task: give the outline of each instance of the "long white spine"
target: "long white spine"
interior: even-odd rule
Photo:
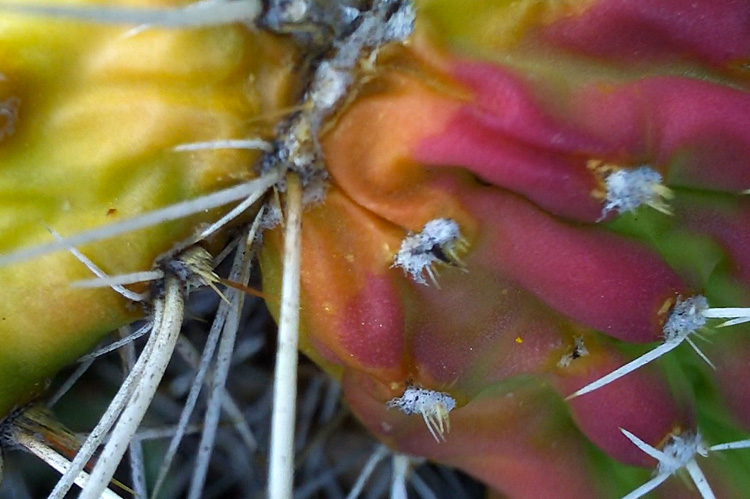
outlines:
[[[287,206],[282,289],[274,388],[274,402],[272,420],[268,497],[276,499],[286,499],[292,497],[294,473],[294,443],[297,379],[300,272],[301,252],[301,228],[302,194],[299,177],[291,173],[287,178]]]

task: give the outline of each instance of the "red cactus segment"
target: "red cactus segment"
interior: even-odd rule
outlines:
[[[605,157],[613,155],[608,143],[555,120],[542,110],[531,94],[529,86],[506,70],[490,64],[462,62],[455,64],[451,71],[455,77],[475,93],[473,100],[461,108],[442,133],[425,138],[414,151],[414,158],[428,165],[459,165],[468,169],[484,180],[522,194],[544,208],[558,215],[591,222],[597,221],[602,216],[602,202],[591,194],[601,188],[592,171],[587,168],[587,160],[593,157]]]
[[[578,16],[569,16],[544,29],[543,33],[546,39],[580,53],[590,54],[610,60],[621,59],[636,62],[647,61],[662,62],[679,58],[692,58],[723,66],[750,61],[750,4],[743,0],[701,0],[688,2],[681,0],[600,0]]]
[[[327,195],[326,203],[310,210],[303,216],[302,263],[301,285],[304,303],[301,313],[303,335],[300,341],[302,351],[336,371],[332,365],[344,365],[363,370],[382,380],[403,380],[405,374],[403,364],[405,332],[401,297],[395,283],[401,277],[390,266],[403,233],[356,206],[337,189],[332,187]],[[278,287],[278,265],[276,261],[284,246],[278,231],[269,231],[261,256],[266,290],[273,295]]]
[[[609,83],[601,81],[584,88],[571,102],[570,109],[575,111],[571,117],[583,128],[609,142],[613,150],[623,152],[632,157],[668,171],[668,180],[670,184],[738,192],[750,188],[750,162],[747,157],[750,146],[750,93],[722,85],[689,78],[665,76],[649,78],[626,84]]]
[[[474,95],[470,105],[475,116],[482,122],[497,132],[523,143],[549,151],[563,154],[584,153],[595,155],[603,155],[609,152],[608,141],[600,139],[581,130],[577,130],[570,124],[553,118],[548,111],[544,110],[533,93],[533,87],[507,69],[500,66],[478,62],[456,61],[450,69],[451,76],[472,90]]]
[[[583,221],[596,221],[602,217],[602,196],[594,197],[602,188],[599,180],[587,166],[591,158],[607,158],[625,165],[648,163],[668,174],[668,181],[673,184],[737,192],[750,188],[750,163],[747,152],[750,147],[750,95],[746,92],[707,82],[681,77],[655,77],[632,83],[620,83],[604,80],[593,83],[571,97],[557,95],[569,110],[568,124],[558,122],[544,113],[521,82],[507,71],[487,64],[458,63],[454,69],[455,77],[477,92],[474,100],[465,106],[450,120],[446,129],[419,142],[413,154],[416,159],[429,165],[463,166],[485,180],[523,195],[554,214]]]
[[[424,386],[450,387],[451,392],[460,397],[473,397],[487,386],[519,374],[546,372],[558,362],[566,345],[570,340],[569,335],[559,325],[564,320],[511,281],[482,269],[481,263],[484,253],[491,249],[474,246],[464,261],[468,272],[450,268],[441,273],[439,280],[441,288],[413,285],[412,299],[407,302],[407,319],[410,336],[409,345],[413,362],[413,380]]]
[[[667,304],[679,294],[685,294],[685,287],[680,278],[655,254],[635,242],[594,227],[578,227],[558,221],[516,196],[488,188],[478,188],[468,193],[458,193],[466,205],[482,223],[481,237],[490,238],[494,250],[486,256],[485,266],[513,279],[565,315],[607,334],[631,342],[651,342],[663,339],[661,328],[668,312]]]
[[[476,116],[472,109],[463,109],[451,122],[448,128],[438,135],[430,137],[419,143],[413,155],[417,160],[431,166],[462,166],[486,181],[522,194],[543,208],[558,215],[577,220],[594,222],[601,218],[603,208],[601,200],[595,199],[591,194],[600,187],[592,173],[586,166],[586,160],[580,156],[564,155],[517,140],[495,130]]]
[[[582,437],[569,422],[559,404],[546,388],[533,384],[520,386],[512,390],[489,389],[467,405],[453,410],[450,415],[451,430],[444,443],[436,442],[425,427],[421,418],[416,415],[406,415],[395,409],[387,409],[386,402],[391,395],[388,388],[375,383],[350,369],[343,377],[343,388],[352,410],[375,435],[398,451],[413,455],[419,455],[463,469],[509,497],[546,497],[554,490],[556,498],[600,498]]]
[[[750,145],[750,102],[739,80],[731,89],[725,79],[742,79],[713,69],[711,81],[664,75],[695,58],[728,64],[730,57],[711,59],[723,42],[700,54],[690,49],[689,25],[675,23],[673,44],[646,52],[646,63],[676,54],[669,68],[589,66],[546,65],[564,43],[552,37],[553,31],[588,9],[604,9],[604,18],[638,11],[628,30],[647,30],[644,13],[650,9],[639,0],[633,10],[620,2],[603,0],[563,9],[570,18],[549,17],[515,33],[522,42],[505,44],[508,54],[489,56],[508,63],[510,70],[493,63],[463,62],[424,46],[425,37],[416,41],[411,56],[397,48],[380,59],[379,72],[334,119],[321,141],[334,187],[325,205],[308,213],[303,284],[308,351],[338,365],[326,367],[343,376],[344,390],[353,409],[371,430],[398,449],[464,468],[511,496],[548,496],[551,491],[570,490],[574,498],[592,494],[577,432],[562,415],[568,408],[586,437],[619,461],[652,467],[655,463],[620,432],[622,426],[657,447],[674,429],[693,429],[692,415],[676,401],[654,363],[564,405],[545,387],[548,380],[564,396],[627,363],[627,359],[585,337],[587,356],[565,355],[580,324],[629,342],[664,341],[663,326],[678,296],[693,297],[679,276],[654,251],[606,229],[561,222],[556,216],[588,222],[598,221],[607,208],[601,192],[603,181],[589,166],[608,162],[628,168],[647,162],[677,184],[737,192],[749,187],[750,169],[745,159]],[[447,266],[433,287],[414,282],[423,267],[389,268],[406,230],[419,231],[428,220],[451,218],[471,245],[462,265]],[[397,410],[407,385],[416,392],[435,390],[456,402],[447,444],[438,444],[418,414],[405,415]],[[740,252],[746,240],[716,227],[716,238]],[[668,221],[681,229],[691,210]],[[540,435],[546,435],[569,449],[550,448]],[[604,40],[604,53],[625,47]],[[443,412],[437,411],[425,420],[442,421]],[[495,185],[485,188],[475,177]]]
[[[619,429],[625,428],[653,446],[658,446],[675,429],[685,430],[693,427],[692,415],[677,403],[660,373],[654,366],[647,366],[595,391],[567,401],[574,419],[581,430],[588,438],[611,456],[625,463],[650,467],[654,465],[653,460],[632,444]],[[596,343],[589,337],[585,343],[587,354],[571,361],[567,366],[561,366],[550,374],[551,381],[561,395],[565,396],[607,374],[628,361],[610,347]]]

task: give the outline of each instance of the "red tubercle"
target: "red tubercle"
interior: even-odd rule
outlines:
[[[566,122],[553,115],[533,92],[534,88],[530,81],[526,81],[510,69],[490,63],[459,60],[454,63],[451,69],[452,77],[473,91],[473,95],[463,108],[469,110],[479,122],[496,133],[538,148],[561,154],[585,154],[599,157],[612,154],[608,141]]]
[[[467,272],[456,269],[446,269],[439,278],[440,288],[414,285],[415,301],[407,305],[409,336],[409,348],[416,380],[429,386],[443,386],[464,397],[471,398],[488,386],[517,375],[544,372],[557,362],[568,339],[560,324],[566,322],[537,299],[508,279],[483,270],[471,252],[465,261]]]
[[[512,279],[562,314],[584,325],[629,342],[651,342],[663,340],[662,329],[670,304],[678,295],[689,296],[681,279],[658,255],[635,241],[594,226],[579,226],[559,221],[517,196],[492,188],[479,187],[457,193],[470,211],[479,219],[481,224],[476,251],[482,251],[481,262],[484,267]]]
[[[350,370],[345,373],[342,380],[343,390],[353,412],[367,428],[396,451],[412,455],[417,455],[461,469],[510,497],[547,497],[550,491],[556,491],[555,497],[566,499],[580,499],[601,497],[589,462],[584,439],[560,410],[559,404],[544,385],[530,384],[508,391],[492,389],[450,413],[450,432],[445,433],[446,442],[437,442],[430,434],[419,414],[407,415],[386,406],[388,388],[373,383],[365,375]]]
[[[660,447],[672,432],[690,429],[694,426],[692,410],[684,402],[677,400],[657,366],[649,364],[603,387],[567,401],[573,418],[582,432],[594,443],[612,457],[627,464],[652,467],[657,463],[622,434],[620,428],[626,429],[654,447]],[[586,341],[586,355],[573,360],[565,367],[559,367],[549,373],[551,383],[562,397],[567,397],[579,389],[615,370],[626,363],[627,359],[610,347]]]
[[[342,307],[338,325],[339,329],[337,346],[349,356],[345,362],[348,366],[356,365],[359,369],[396,370],[401,370],[404,359],[405,326],[401,298],[390,277],[379,275],[370,275],[365,278],[365,284],[356,296],[346,297],[346,305]]]
[[[473,97],[456,109],[443,128],[415,143],[412,154],[415,160],[433,167],[463,167],[485,181],[522,195],[553,214],[578,221],[595,222],[601,219],[605,193],[602,174],[589,168],[593,161],[625,168],[647,165],[662,173],[669,185],[737,192],[750,188],[750,119],[750,93],[727,85],[682,76],[647,76],[631,82],[593,78],[579,90],[559,93],[555,110],[545,108],[532,93],[533,85],[504,68],[487,63],[456,62],[453,69],[454,77],[474,92]]]
[[[586,157],[568,153],[562,154],[543,147],[518,140],[494,129],[476,116],[472,109],[465,108],[460,111],[440,134],[426,138],[419,143],[413,154],[416,160],[433,167],[445,166],[449,167],[460,166],[467,169],[484,181],[510,190],[525,196],[539,206],[559,216],[586,222],[596,222],[602,217],[603,201],[593,195],[601,187],[592,172],[587,167]]]
[[[599,0],[578,16],[568,16],[540,30],[540,37],[548,43],[573,51],[598,57],[611,61],[616,60],[636,63],[696,60],[722,67],[726,67],[750,60],[750,4],[744,0],[699,0],[695,1],[673,0]]]
[[[557,104],[550,105],[551,95],[546,95],[546,104],[531,79],[526,80],[509,69],[488,63],[459,61],[453,64],[452,76],[472,90],[473,94],[451,114],[443,128],[415,143],[412,154],[414,159],[435,169],[463,167],[484,181],[522,195],[547,211],[561,217],[589,223],[599,222],[606,217],[607,176],[617,169],[640,167],[647,158],[643,151],[631,143],[641,144],[644,131],[638,127],[641,123],[631,117],[610,123],[617,131],[602,127],[597,119],[585,113],[581,116],[576,103],[577,96],[569,91],[562,91],[553,97]],[[629,106],[625,111],[634,112]]]
[[[623,151],[630,157],[637,158],[666,174],[666,182],[670,185],[737,192],[750,188],[750,119],[750,92],[717,83],[679,76],[648,77],[627,83],[593,82],[582,89],[570,103],[570,117],[580,127],[609,141],[613,149]]]

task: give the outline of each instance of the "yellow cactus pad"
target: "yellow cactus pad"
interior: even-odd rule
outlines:
[[[0,22],[0,254],[53,241],[48,228],[66,236],[134,216],[252,178],[257,152],[232,150],[212,151],[174,151],[179,144],[268,136],[273,124],[266,116],[275,116],[290,103],[291,85],[288,68],[295,66],[295,52],[290,44],[240,26],[175,30],[130,26],[106,26],[69,20],[3,13]],[[60,252],[0,269],[0,416],[42,387],[43,380],[99,342],[103,334],[134,319],[143,311],[109,289],[83,290],[69,287],[71,281],[93,277],[70,253]],[[109,274],[148,270],[158,256],[195,231],[197,225],[217,219],[216,211],[138,231],[79,248]],[[144,7],[176,5],[168,0],[117,3]]]

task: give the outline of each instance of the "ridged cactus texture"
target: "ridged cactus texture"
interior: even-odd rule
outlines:
[[[106,26],[2,11],[0,19],[0,247],[2,253],[55,240],[49,231],[68,236],[123,220],[255,177],[247,165],[256,160],[260,152],[238,150],[180,151],[174,149],[185,144],[266,135],[273,127],[263,118],[290,104],[292,83],[289,72],[297,57],[291,42],[236,26],[194,30],[150,30],[129,36],[132,26]],[[72,289],[69,283],[94,276],[67,251],[0,268],[0,338],[0,415],[42,390],[45,380],[99,342],[104,334],[144,314],[144,310],[107,289]],[[150,269],[157,257],[194,232],[197,225],[217,219],[215,212],[175,221],[80,248],[109,275]],[[69,5],[96,6],[96,1]]]
[[[258,32],[239,25],[186,30],[147,29],[143,32],[0,12],[0,253],[50,240],[46,226],[67,236],[253,178],[286,160],[301,177],[308,202],[302,221],[300,350],[341,382],[346,400],[363,425],[394,450],[460,468],[509,498],[639,497],[654,488],[655,497],[743,497],[750,480],[750,382],[750,215],[750,4],[745,0],[415,0],[372,1],[373,16],[357,13],[354,2],[315,5],[346,29],[321,31],[338,42],[310,59],[288,33],[300,25],[270,36],[274,17]],[[109,290],[72,290],[67,283],[90,275],[72,255],[62,252],[0,268],[0,415],[30,399],[49,376],[97,342],[107,332],[143,312]],[[149,270],[157,257],[220,215],[213,212],[81,248],[109,274]],[[277,297],[281,289],[284,227],[266,230],[260,255],[265,293]],[[263,154],[232,149],[179,150],[180,144],[246,138],[270,139]],[[311,89],[293,78],[309,69],[314,76]],[[383,29],[366,24],[387,19]]]
[[[748,325],[719,329],[716,317],[735,316],[712,308],[750,306],[750,199],[744,194],[750,187],[750,3],[739,1],[452,2],[418,1],[416,30],[408,45],[382,50],[376,72],[323,138],[326,165],[332,181],[325,203],[309,210],[303,221],[303,351],[341,379],[349,404],[366,426],[392,448],[464,469],[509,497],[614,497],[636,489],[658,467],[658,496],[677,497],[709,496],[702,481],[699,489],[676,478],[695,457],[718,497],[740,497],[747,488],[750,451],[698,452],[697,434],[703,447],[749,438],[750,416],[744,372],[748,367]],[[272,232],[263,251],[266,290],[277,289],[279,236]],[[655,348],[664,355],[604,385],[581,389]],[[640,442],[674,455],[658,462]],[[439,221],[451,221],[457,228],[441,232]],[[694,342],[712,366],[689,345]]]

